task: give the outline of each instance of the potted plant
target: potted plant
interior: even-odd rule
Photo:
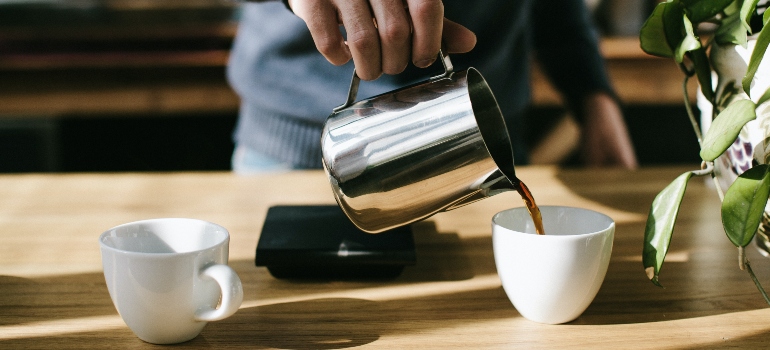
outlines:
[[[649,54],[674,59],[684,74],[684,103],[700,145],[701,169],[687,172],[679,176],[658,194],[652,203],[645,230],[643,254],[643,262],[646,274],[653,283],[660,286],[658,277],[670,243],[676,219],[688,181],[694,176],[712,176],[716,185],[717,193],[722,201],[721,212],[723,227],[728,239],[738,248],[739,266],[747,271],[768,304],[770,299],[755,276],[743,250],[754,238],[763,218],[770,193],[770,91],[765,83],[757,84],[758,79],[770,80],[770,74],[757,74],[770,39],[770,26],[765,25],[770,17],[770,11],[765,11],[767,0],[670,0],[658,4],[640,31],[641,48]],[[702,117],[704,124],[711,124],[703,134],[694,116],[686,86],[692,76],[697,77],[700,87],[700,98],[709,108],[700,109],[711,113]],[[730,147],[744,149],[749,157],[742,164],[735,156],[741,152],[731,152]],[[752,131],[759,134],[759,142],[749,143],[744,136]],[[708,28],[708,34],[701,36],[701,28]],[[720,185],[720,181],[728,183],[725,191]]]

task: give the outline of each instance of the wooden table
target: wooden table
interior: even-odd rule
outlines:
[[[142,342],[123,323],[112,304],[103,279],[97,237],[104,230],[124,222],[157,217],[192,217],[216,222],[228,228],[232,234],[230,264],[243,279],[245,298],[241,309],[229,319],[208,324],[200,336],[180,347],[226,349],[336,349],[356,346],[389,349],[418,348],[532,348],[648,349],[767,348],[770,312],[746,273],[738,269],[736,251],[725,237],[720,224],[718,198],[702,179],[693,179],[687,192],[669,256],[660,278],[665,290],[648,283],[641,264],[642,237],[648,208],[655,194],[688,167],[644,169],[633,172],[614,170],[571,170],[548,167],[520,167],[517,172],[533,191],[540,205],[555,204],[591,208],[612,216],[617,224],[614,252],[604,284],[588,310],[574,322],[562,325],[542,325],[522,318],[507,299],[496,273],[492,251],[490,219],[494,213],[522,203],[515,193],[504,193],[414,225],[418,262],[393,281],[314,282],[279,280],[253,263],[256,244],[267,208],[277,204],[334,204],[324,173],[315,171],[247,177],[224,173],[94,174],[57,175],[0,175],[0,349],[108,348],[152,348],[156,346]],[[748,252],[761,281],[770,287],[770,263],[752,248]]]

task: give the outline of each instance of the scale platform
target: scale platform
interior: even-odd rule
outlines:
[[[412,230],[408,225],[376,234],[367,233],[356,228],[337,205],[317,205],[315,206],[276,206],[269,208],[256,249],[255,265],[266,267],[274,277],[285,279],[387,279],[398,277],[405,267],[416,263],[416,254]]]

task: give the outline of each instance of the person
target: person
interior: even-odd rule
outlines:
[[[228,80],[242,100],[234,135],[233,171],[240,172],[318,168],[322,167],[320,137],[325,119],[334,108],[345,101],[354,67],[362,81],[358,94],[359,98],[377,95],[425,79],[444,69],[436,60],[442,44],[457,70],[473,66],[483,74],[497,99],[513,141],[516,165],[528,162],[522,134],[524,113],[530,101],[529,76],[531,55],[535,55],[552,82],[563,95],[567,105],[583,126],[582,156],[586,164],[595,166],[610,165],[634,168],[637,162],[619,105],[607,77],[590,16],[582,0],[565,0],[558,2],[531,0],[492,0],[469,3],[463,0],[291,0],[251,2],[244,4],[227,71]]]

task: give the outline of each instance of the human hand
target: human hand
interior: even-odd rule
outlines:
[[[447,53],[461,53],[470,51],[476,44],[475,34],[463,26],[444,18],[444,8],[441,0],[288,0],[293,12],[307,24],[318,51],[331,63],[337,65],[345,64],[352,58],[356,67],[357,76],[365,80],[374,80],[382,74],[397,74],[403,71],[411,60],[417,67],[423,68],[432,64],[436,59],[443,40]],[[346,42],[339,29],[340,24],[344,26],[347,34]]]
[[[620,109],[616,102],[608,95],[604,93],[597,93],[588,96],[583,102],[583,112],[585,120],[583,127],[583,136],[581,154],[586,166],[619,166],[630,169],[634,169],[638,167],[636,156]]]

